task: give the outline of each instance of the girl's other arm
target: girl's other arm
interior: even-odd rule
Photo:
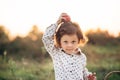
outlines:
[[[96,75],[93,73],[88,71],[87,67],[86,69],[87,62],[86,64],[87,60],[87,59],[85,55],[84,56],[84,67],[83,74],[84,80],[96,80]]]

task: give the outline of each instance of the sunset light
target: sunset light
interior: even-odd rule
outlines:
[[[53,23],[55,23],[60,14],[60,13],[64,12],[68,13],[71,17],[72,21],[77,22],[79,23],[83,31],[86,31],[90,29],[95,29],[99,27],[100,28],[103,30],[107,30],[112,34],[113,34],[117,35],[120,31],[120,1],[118,0],[69,0],[71,1],[65,0],[0,0],[0,25],[2,25],[9,30],[12,35],[24,35],[28,33],[34,24],[38,26],[40,30],[44,31],[46,27]]]
[[[97,80],[120,80],[120,0],[0,0],[0,80]],[[69,21],[75,22],[72,25]],[[61,22],[63,18],[66,22]],[[58,26],[55,24],[57,21]]]

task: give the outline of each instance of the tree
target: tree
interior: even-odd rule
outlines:
[[[3,54],[4,52],[7,48],[9,41],[9,39],[7,31],[4,27],[5,26],[0,26],[0,54]]]
[[[89,30],[86,34],[89,40],[88,43],[95,44],[103,45],[108,44],[108,42],[112,41],[110,40],[113,39],[111,35],[107,32],[109,31],[104,31],[99,28],[96,30]]]
[[[26,37],[21,37],[17,36],[14,40],[10,42],[9,47],[9,51],[10,55],[11,53],[15,55],[15,54],[20,56],[23,57],[27,57],[31,58],[31,57],[36,59],[37,57],[40,58],[45,58],[43,57],[47,55],[42,51],[43,49],[42,37],[43,33],[39,31],[38,27],[35,25],[34,25],[31,30]]]
[[[30,32],[29,32],[27,37],[29,38],[36,43],[38,44],[36,45],[43,46],[42,39],[43,34],[38,28],[36,25],[34,25],[31,30]]]

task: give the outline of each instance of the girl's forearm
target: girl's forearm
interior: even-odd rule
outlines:
[[[47,27],[43,36],[43,38],[53,38],[54,35],[57,27],[57,24],[52,24],[48,27]]]
[[[55,31],[57,27],[57,24],[53,24],[48,27],[46,29],[45,33],[43,35],[42,40],[47,51],[51,54],[53,54],[53,52],[52,52],[55,47],[54,46],[54,37]]]

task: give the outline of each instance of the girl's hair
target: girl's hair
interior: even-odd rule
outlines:
[[[55,37],[56,42],[56,46],[60,47],[61,46],[60,42],[63,35],[71,35],[76,34],[78,38],[79,43],[83,43],[81,44],[85,43],[85,40],[82,32],[79,25],[77,23],[71,22],[64,22],[66,21],[62,22],[59,26],[58,24],[59,28],[56,32]]]

